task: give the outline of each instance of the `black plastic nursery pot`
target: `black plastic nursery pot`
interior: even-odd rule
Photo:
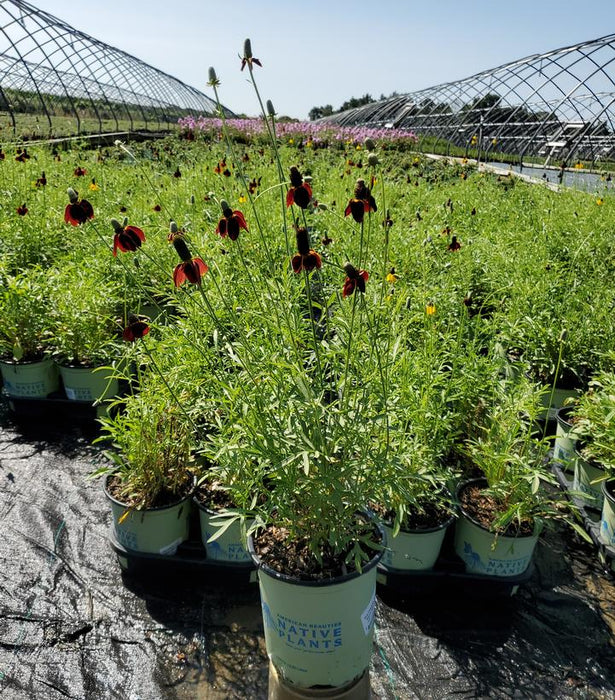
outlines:
[[[277,675],[285,685],[299,689],[324,688],[334,689],[338,693],[355,686],[368,670],[372,653],[372,644],[376,599],[376,584],[377,566],[382,556],[382,550],[375,554],[362,570],[330,579],[307,581],[276,571],[263,562],[255,552],[253,537],[248,539],[248,548],[257,567],[267,653]],[[385,534],[381,530],[382,542]]]

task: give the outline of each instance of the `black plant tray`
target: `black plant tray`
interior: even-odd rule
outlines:
[[[77,421],[92,421],[106,413],[107,408],[103,405],[95,405],[91,402],[74,400],[69,400],[63,392],[57,391],[44,398],[16,397],[5,395],[7,403],[11,411],[17,416],[27,418],[43,418],[58,421],[66,420]]]
[[[584,528],[598,549],[599,560],[613,573],[615,573],[615,547],[606,545],[600,540],[600,513],[595,509],[586,506],[583,500],[572,494],[573,482],[558,462],[551,462],[551,469],[557,480],[560,486],[566,493],[578,510]]]
[[[177,551],[174,555],[164,555],[152,553],[141,553],[126,548],[118,542],[111,529],[109,536],[111,546],[115,553],[121,569],[129,575],[137,577],[155,576],[159,578],[164,577],[175,577],[183,574],[189,577],[191,581],[218,583],[223,582],[235,585],[249,585],[257,582],[256,569],[252,562],[222,562],[207,558],[206,551],[200,540],[192,538],[179,545]]]
[[[381,563],[378,565],[377,582],[388,590],[400,594],[428,598],[452,593],[469,598],[507,598],[516,594],[519,587],[531,579],[535,568],[532,562],[523,574],[504,577],[467,573],[464,562],[455,553],[453,544],[454,536],[454,526],[450,526],[447,532],[440,555],[433,569],[424,571],[418,570],[402,570],[390,568]]]

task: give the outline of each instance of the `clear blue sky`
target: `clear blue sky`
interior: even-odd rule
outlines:
[[[259,111],[256,99],[239,67],[244,38],[251,37],[254,55],[262,61],[263,69],[255,68],[263,98],[272,100],[278,113],[305,119],[311,107],[330,104],[337,109],[345,99],[369,93],[375,98],[393,91],[409,92],[470,75],[522,57],[615,33],[615,0],[416,0],[314,0],[310,1],[246,0],[97,0],[30,0],[33,4],[90,35],[122,49],[211,95],[206,85],[208,67],[213,64],[222,83],[220,93],[222,101],[232,110],[253,115]]]

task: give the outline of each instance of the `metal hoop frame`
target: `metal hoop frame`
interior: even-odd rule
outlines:
[[[526,159],[565,166],[576,160],[594,162],[615,160],[615,34],[542,54],[533,55],[466,78],[395,97],[327,117],[321,120],[346,126],[395,127],[413,130],[417,135],[425,137],[425,148],[438,152],[462,149],[466,153],[484,159]]]
[[[0,0],[0,114],[8,118],[12,131],[16,134],[25,115],[36,115],[40,135],[52,135],[61,119],[71,118],[73,134],[96,133],[142,129],[166,129],[186,114],[213,115],[217,113],[216,103],[198,90],[128,54],[75,29],[63,21],[22,0]],[[224,108],[228,116],[234,115]]]

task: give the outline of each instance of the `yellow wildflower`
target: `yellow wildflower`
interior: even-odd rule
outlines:
[[[599,205],[603,205],[604,201],[603,198],[597,198],[596,200],[596,204]]]
[[[239,203],[245,203],[247,201],[247,197],[243,194],[239,196]]]
[[[426,314],[429,316],[433,316],[436,312],[436,308],[435,303],[431,302],[426,305]]]
[[[392,267],[386,277],[386,281],[392,284],[393,284],[398,280],[398,276],[395,273],[395,269],[393,268]]]

